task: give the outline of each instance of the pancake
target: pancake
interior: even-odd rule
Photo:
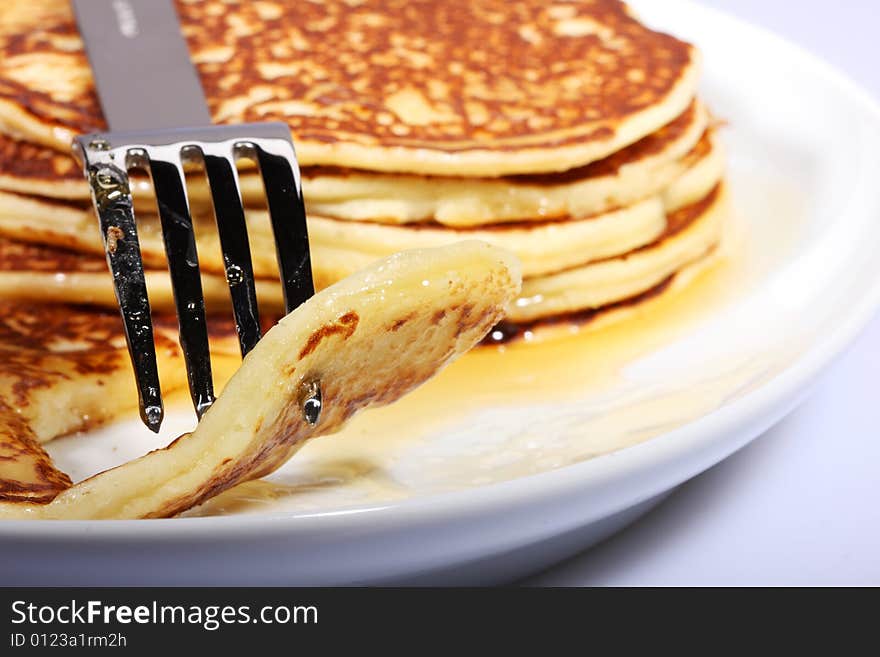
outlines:
[[[695,102],[681,116],[654,133],[600,161],[561,174],[508,176],[500,179],[435,177],[400,174],[387,174],[330,167],[305,167],[301,175],[308,213],[333,218],[397,224],[431,222],[460,228],[493,223],[596,215],[634,203],[660,191],[684,172],[688,153],[698,147],[700,139],[706,140],[707,112]],[[73,158],[45,147],[13,140],[0,134],[0,191],[85,202],[90,200],[90,190]],[[244,204],[259,207],[265,204],[261,178],[253,173],[243,172],[239,179]],[[188,193],[192,204],[208,204],[211,198],[203,176],[189,176]],[[133,176],[133,191],[141,199],[153,199],[153,190],[147,178]]]
[[[663,190],[664,205],[668,208],[677,209],[694,201],[697,196],[702,197],[715,185],[708,185],[709,181],[719,182],[724,178],[726,170],[726,155],[723,143],[718,137],[716,130],[711,130],[682,160],[683,172],[674,182]]]
[[[334,218],[398,224],[432,222],[454,227],[465,227],[497,223],[595,215],[639,201],[662,190],[683,172],[686,156],[704,135],[709,122],[707,112],[695,102],[676,120],[633,144],[601,160],[562,173],[479,178],[435,177],[399,174],[387,174],[327,167],[308,167],[303,170],[303,189],[309,212]]]
[[[506,320],[515,323],[527,323],[603,307],[624,300],[631,299],[660,285],[680,270],[709,255],[720,242],[727,205],[726,195],[723,185],[719,185],[705,198],[671,214],[666,234],[659,241],[621,257],[613,258],[549,275],[524,280],[521,295],[508,309]]]
[[[650,322],[654,304],[687,288],[694,281],[726,257],[724,235],[722,240],[705,255],[666,278],[657,285],[635,295],[595,308],[589,308],[526,322],[514,322],[502,319],[480,344],[486,346],[499,346],[521,341],[538,342],[603,329],[618,322],[641,319]]]
[[[183,29],[215,123],[280,120],[290,124],[301,163],[431,175],[486,176],[561,171],[596,161],[650,134],[682,114],[694,97],[699,67],[697,51],[687,43],[645,27],[617,0],[551,4],[538,0],[489,0],[451,4],[438,0],[328,0],[320,3],[181,1],[177,3]],[[0,5],[0,132],[66,152],[74,135],[105,129],[89,69],[67,0],[33,0]]]
[[[44,146],[15,140],[5,135],[0,135],[0,190],[62,199],[88,200],[90,192],[81,168],[72,155],[59,152]]]
[[[91,205],[54,202],[19,195],[0,192],[0,236],[20,242],[40,246],[53,246],[69,252],[92,255],[103,262],[104,250],[95,215]],[[148,269],[164,271],[167,267],[159,219],[154,215],[137,211],[138,231],[144,266]],[[225,276],[225,269],[214,219],[204,216],[196,217],[200,263],[203,273]],[[278,279],[278,269],[275,257],[275,248],[267,213],[258,213],[257,222],[265,222],[265,226],[251,237],[255,273],[265,278]],[[339,279],[318,276],[315,284],[324,287]],[[160,283],[156,293],[170,300],[170,289]],[[96,294],[104,295],[107,285],[97,280]],[[208,275],[206,286],[213,289],[213,283]],[[74,271],[85,272],[79,264]],[[24,271],[17,266],[13,271]],[[223,291],[223,299],[229,295]],[[210,298],[210,289],[205,290]],[[54,294],[48,289],[45,294]]]
[[[14,302],[4,296],[0,306],[0,500],[26,500],[45,503],[72,482],[53,467],[41,444],[58,436],[89,429],[125,415],[135,416],[138,398],[118,312],[73,306]],[[176,339],[176,325],[171,317],[155,317],[154,321],[161,386],[166,394],[186,387],[186,376],[182,366],[182,353]],[[233,352],[234,328],[230,322],[213,322],[211,345],[215,376],[236,366],[241,358]]]
[[[650,243],[659,237],[666,227],[666,214],[703,197],[717,184],[723,175],[724,161],[723,150],[711,131],[684,159],[686,171],[661,194],[604,214],[581,219],[508,224],[477,228],[453,228],[436,225],[394,226],[363,222],[350,222],[312,215],[308,216],[315,285],[323,288],[380,258],[402,249],[435,247],[467,239],[480,239],[513,251],[522,260],[524,276],[532,277],[625,253]],[[49,202],[0,192],[0,236],[35,244],[48,244],[103,257],[103,246],[91,207]],[[225,303],[228,296],[223,279],[225,269],[213,218],[201,216],[195,219],[201,270],[222,278],[205,277],[205,294],[209,302]],[[277,279],[278,273],[268,213],[254,210],[248,212],[249,230],[255,272],[258,277]],[[139,213],[139,236],[145,267],[162,270],[166,265],[158,218]],[[7,276],[7,290],[17,289],[17,296],[32,293],[46,299],[65,293],[66,281],[26,279],[13,289]],[[109,284],[100,277],[79,275],[81,303],[106,302],[113,300]],[[155,274],[155,294],[160,308],[171,307],[171,292],[165,275]],[[260,291],[274,309],[279,300],[277,288],[267,284]]]
[[[90,190],[81,168],[72,154],[60,152],[45,146],[17,140],[0,133],[0,190],[25,195],[80,202],[91,201]],[[240,188],[245,204],[265,204],[262,179],[254,173],[244,173],[240,178]],[[192,203],[206,203],[210,202],[210,193],[206,184],[196,175],[189,179],[188,194]],[[149,199],[154,198],[153,188],[147,177],[134,174],[131,178],[131,188],[140,198]]]
[[[726,203],[722,184],[714,183],[703,197],[668,214],[660,235],[650,243],[620,256],[608,258],[545,275],[524,278],[521,295],[508,310],[507,321],[515,323],[526,323],[602,307],[641,295],[710,252],[720,240]],[[90,255],[0,239],[0,297],[49,302],[69,302],[113,308],[117,305],[103,260]],[[322,281],[335,276],[344,277],[346,270],[368,267],[377,257],[360,252],[337,249],[321,252],[325,264],[315,266],[325,273]],[[163,271],[146,271],[152,309],[159,312],[174,312],[173,297],[169,276]],[[203,274],[203,288],[207,306],[213,312],[229,312],[229,290],[223,276]],[[257,281],[257,292],[263,312],[280,312],[283,307],[280,286],[274,281]]]
[[[34,438],[29,430],[27,423],[17,416],[4,400],[0,399],[0,501],[9,501],[39,503],[49,502],[59,493],[72,485],[70,478],[64,473],[54,467],[50,458],[41,445]],[[0,352],[0,367],[2,367],[3,352]]]
[[[118,307],[110,275],[105,260],[95,255],[77,252],[39,244],[19,242],[0,236],[0,299],[32,303],[65,303],[113,309]],[[170,278],[167,270],[148,270],[144,273],[153,312],[175,313],[175,307]],[[203,293],[208,313],[231,316],[230,294],[225,276],[202,274]],[[255,283],[261,309],[265,315],[283,312],[284,304],[280,283],[260,280]]]
[[[624,207],[591,217],[553,221],[538,221],[469,228],[413,225],[393,226],[367,222],[353,222],[310,216],[309,236],[316,249],[313,268],[331,279],[342,274],[336,268],[338,258],[331,254],[341,251],[380,257],[401,249],[431,247],[467,238],[480,239],[512,251],[520,258],[526,279],[598,260],[620,255],[654,242],[667,228],[667,214],[704,197],[722,180],[724,169],[723,147],[712,137],[708,135],[700,154],[686,159],[685,172],[661,193]],[[255,235],[267,221],[254,219]]]
[[[309,438],[334,432],[361,409],[391,403],[417,387],[478,342],[502,315],[504,307],[519,290],[518,266],[512,255],[475,241],[447,248],[398,254],[314,296],[272,328],[254,348],[191,434],[186,434],[165,447],[71,486],[68,478],[52,467],[44,452],[35,455],[25,450],[39,447],[35,440],[23,441],[19,432],[2,433],[0,447],[10,460],[0,460],[0,492],[0,518],[131,518],[172,516],[242,482],[268,474],[288,460]],[[41,363],[34,373],[12,367],[0,369],[0,386],[28,391],[32,384],[44,385],[45,397],[40,404],[28,406],[38,414],[69,412],[70,402],[60,394],[57,381],[43,384],[51,364]],[[69,385],[79,384],[79,397],[102,397],[111,404],[117,389],[78,373],[63,380]],[[319,385],[324,405],[316,422],[309,423],[302,409],[304,398],[313,385]],[[19,351],[31,338],[19,338],[13,321],[13,332],[0,335],[1,353]],[[97,334],[89,327],[74,329],[74,336],[95,345],[114,336]],[[11,405],[0,412],[14,419],[18,416]],[[61,352],[60,358],[72,358],[70,352]],[[107,353],[100,345],[97,354]]]
[[[453,229],[438,227],[391,226],[342,221],[311,215],[308,220],[313,268],[316,278],[329,284],[377,258],[405,249],[435,247],[467,239],[481,239],[512,250],[522,259],[527,274],[550,271],[589,260],[625,252],[649,242],[662,232],[665,224],[664,206],[660,197],[652,197],[628,207],[585,219],[549,223],[541,222],[484,229]],[[103,247],[92,209],[57,205],[0,193],[0,235],[32,243],[49,244],[98,255],[103,255]],[[278,272],[269,216],[265,211],[251,211],[248,216],[255,275],[264,278],[277,278]],[[200,261],[203,271],[218,274],[225,272],[220,244],[213,218],[201,216],[195,222]],[[158,217],[144,213],[138,216],[140,245],[146,267],[165,268],[165,256]],[[335,255],[340,251],[347,254],[341,263]]]

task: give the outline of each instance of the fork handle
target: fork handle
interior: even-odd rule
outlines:
[[[210,125],[212,121],[198,76],[192,64],[172,0],[72,0],[79,29],[85,44],[105,120],[112,131],[177,128]]]

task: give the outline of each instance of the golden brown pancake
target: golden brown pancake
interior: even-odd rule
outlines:
[[[402,249],[437,245],[467,238],[480,239],[513,251],[522,261],[524,275],[527,279],[602,259],[618,256],[653,242],[664,232],[667,215],[706,196],[722,180],[724,164],[723,149],[710,133],[700,147],[701,157],[686,157],[680,175],[657,194],[596,215],[578,218],[541,219],[480,226],[442,226],[435,223],[394,226],[371,222],[338,220],[312,215],[309,226],[310,237],[315,247],[314,268],[322,273],[331,269],[334,261],[329,254],[332,249],[377,257]]]
[[[54,468],[40,444],[52,438],[96,426],[125,414],[133,414],[137,403],[137,396],[118,312],[59,304],[18,303],[4,299],[0,304],[0,500],[48,501],[71,483],[68,477]],[[185,385],[180,349],[174,336],[176,331],[171,318],[156,318],[157,359],[159,363],[163,390],[170,392]],[[215,353],[215,359],[224,357],[224,353]]]
[[[635,143],[599,161],[560,173],[474,178],[430,176],[371,172],[335,167],[306,167],[303,172],[303,187],[307,208],[313,214],[348,220],[398,224],[433,223],[455,227],[465,227],[541,219],[590,216],[639,201],[669,185],[687,167],[685,157],[707,130],[709,118],[701,104],[695,103],[674,121]]]
[[[633,203],[660,191],[690,166],[688,152],[696,149],[701,138],[706,141],[707,112],[696,101],[680,116],[657,131],[600,161],[558,174],[525,175],[496,178],[462,178],[380,173],[340,167],[307,167],[303,169],[303,189],[308,213],[333,218],[398,224],[419,222],[464,227],[497,223],[595,215]],[[0,134],[0,191],[85,202],[90,199],[89,188],[72,157],[42,146],[17,141]],[[240,178],[244,204],[260,208],[265,202],[260,177],[243,171]],[[188,192],[191,203],[202,205],[210,203],[203,175],[188,175]],[[154,197],[149,179],[134,175],[131,182],[135,195],[146,202]]]
[[[0,501],[25,501],[37,503],[44,503],[49,501],[72,484],[68,476],[54,467],[50,458],[38,441],[34,439],[27,423],[17,416],[5,400],[0,399]],[[5,354],[0,351],[0,370],[8,365],[4,364]]]
[[[17,140],[0,133],[0,190],[50,199],[67,200],[82,203],[90,201],[90,190],[81,168],[73,156],[42,145]],[[244,172],[240,178],[242,196],[246,204],[256,205],[265,204],[262,179],[254,173]],[[200,171],[188,176],[188,197],[192,203],[210,203],[210,193]],[[139,199],[150,200],[154,198],[152,185],[148,177],[133,170],[130,177],[131,188]]]
[[[631,249],[626,253],[539,275],[528,276],[523,280],[522,295],[507,309],[507,318],[512,322],[529,323],[596,309],[639,296],[712,251],[720,240],[725,206],[721,184],[710,181],[710,186],[687,204],[663,215],[659,230],[648,243]],[[93,256],[40,245],[27,245],[0,238],[0,296],[22,299],[38,299],[44,302],[70,301],[110,308],[117,304],[102,260]],[[322,264],[317,265],[322,281],[342,278],[352,271],[369,265],[381,255],[350,250],[320,250]],[[174,307],[169,277],[165,271],[146,271],[151,304],[155,311],[172,312]],[[203,289],[208,309],[229,313],[227,284],[222,276],[203,274]],[[279,284],[267,281],[257,281],[257,293],[263,310],[278,311],[284,306]],[[31,271],[29,262],[44,263],[45,271]],[[369,236],[363,233],[360,238],[365,243]],[[4,258],[4,250],[12,254]]]
[[[508,310],[507,319],[515,323],[526,324],[539,320],[550,319],[600,308],[642,295],[678,272],[711,254],[721,240],[727,207],[724,185],[719,185],[704,198],[669,215],[667,229],[659,239],[626,255],[524,280],[521,295]]]
[[[109,273],[106,264],[99,258],[90,257],[78,252],[36,244],[15,241],[7,238],[0,238],[0,271],[12,272],[48,273],[53,275],[60,272],[101,273]]]
[[[55,469],[41,444],[60,436],[96,427],[118,418],[136,416],[137,394],[118,311],[65,304],[45,304],[5,299],[0,302],[0,500],[46,502],[72,484],[67,476]],[[166,395],[185,388],[186,380],[174,316],[154,316],[157,357],[163,391]],[[232,321],[212,316],[209,328],[215,386],[219,390],[240,363]]]
[[[5,135],[0,135],[0,190],[64,199],[89,200],[89,189],[83,175],[82,169],[76,162],[72,155],[65,154],[41,145],[15,140]]]
[[[0,236],[0,299],[39,303],[71,303],[110,309],[118,307],[111,280],[104,257],[41,244],[22,242]],[[146,269],[145,275],[152,311],[163,313],[175,313],[175,304],[169,273],[164,269]],[[203,294],[208,312],[221,317],[231,317],[231,311],[228,284],[224,276],[202,273]],[[263,314],[268,317],[283,313],[284,304],[280,283],[273,281],[256,281],[256,288]],[[221,331],[216,335],[232,335],[229,323],[220,322]],[[209,328],[214,326],[213,318]]]
[[[283,120],[291,126],[301,163],[444,175],[489,176],[566,170],[604,157],[669,123],[689,106],[695,91],[698,64],[696,51],[688,44],[645,27],[617,0],[549,4],[540,0],[457,2],[438,0],[327,0],[323,2],[234,2],[178,1],[181,23],[216,123]],[[71,10],[66,0],[35,0],[0,5],[0,129],[8,134],[66,151],[73,135],[105,128]]]
[[[313,269],[317,286],[323,288],[377,259],[399,250],[440,246],[464,239],[480,239],[511,250],[521,258],[525,277],[532,277],[622,254],[652,242],[665,230],[666,214],[705,196],[723,177],[723,151],[710,132],[684,161],[684,172],[660,194],[592,217],[497,224],[481,227],[449,227],[432,223],[398,226],[338,220],[312,214],[308,217]],[[103,257],[103,249],[92,208],[87,206],[44,201],[0,192],[0,235],[34,244],[47,244]],[[209,302],[225,303],[228,296],[223,279],[225,269],[212,216],[196,215],[196,230],[202,271],[222,278],[205,276],[205,293]],[[275,281],[278,277],[271,229],[266,211],[253,210],[247,215],[256,276]],[[138,216],[141,249],[146,267],[158,270],[165,268],[164,248],[157,217],[143,213]],[[70,280],[59,282],[48,276],[42,282],[35,277],[25,277],[16,284],[17,295],[33,294],[47,299],[64,292]],[[80,297],[79,302],[113,301],[109,283],[102,275],[77,275],[80,294],[89,289],[88,298]],[[165,309],[173,304],[167,276],[158,271],[150,276],[158,281],[150,288]],[[281,302],[277,285],[263,284],[263,297],[274,309]],[[12,290],[10,278],[0,273],[1,288]]]

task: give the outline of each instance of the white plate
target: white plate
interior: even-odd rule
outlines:
[[[655,302],[636,318],[575,337],[500,354],[488,351],[470,355],[398,406],[365,414],[341,435],[314,441],[267,483],[250,484],[196,511],[207,516],[145,521],[0,522],[0,582],[60,584],[307,584],[498,581],[538,569],[603,537],[638,516],[669,491],[749,442],[795,406],[818,374],[855,336],[879,306],[880,286],[880,109],[860,90],[816,59],[768,34],[712,10],[678,1],[635,3],[645,21],[696,43],[705,54],[704,97],[726,121],[735,221],[728,261],[702,274],[691,287]],[[134,421],[54,443],[52,454],[76,479],[157,446]],[[184,412],[171,416],[165,435],[187,427],[192,419]]]

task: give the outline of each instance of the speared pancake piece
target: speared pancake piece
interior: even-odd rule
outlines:
[[[244,2],[203,0],[177,2],[183,30],[216,123],[279,120],[290,124],[301,163],[442,175],[487,176],[564,170],[599,159],[660,128],[683,112],[694,97],[699,57],[690,45],[645,27],[617,0],[549,4],[541,0],[485,0],[451,3],[440,0],[382,0],[307,2]],[[13,136],[67,150],[73,136],[105,128],[71,10],[66,0],[31,0],[27,3],[0,3],[0,129]]]
[[[0,518],[130,518],[171,516],[204,501],[235,484],[270,473],[291,457],[308,438],[337,431],[353,414],[367,406],[389,404],[427,380],[448,363],[475,345],[503,315],[505,305],[517,294],[520,284],[519,266],[512,254],[473,240],[445,248],[395,254],[319,293],[273,327],[260,341],[191,434],[184,435],[166,447],[74,485],[47,504],[0,502]],[[302,414],[302,401],[314,383],[320,384],[324,406],[317,424],[311,427]]]

